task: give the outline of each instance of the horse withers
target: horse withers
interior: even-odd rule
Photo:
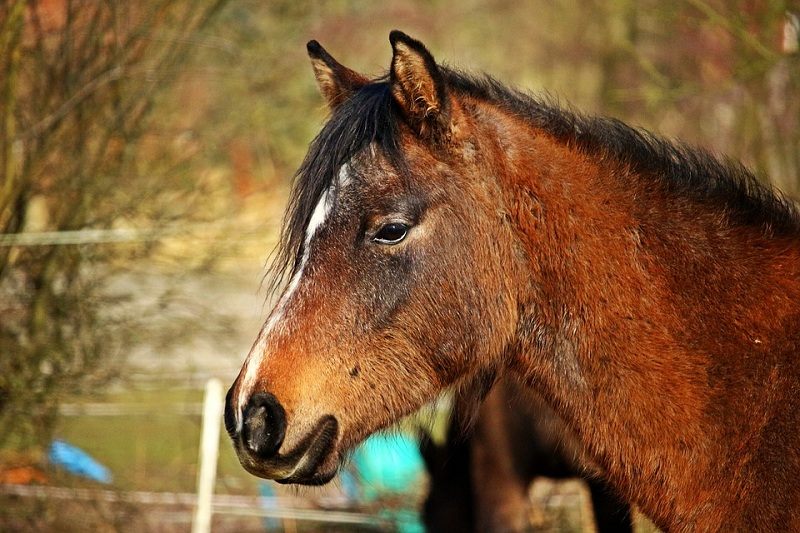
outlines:
[[[737,165],[609,119],[582,116],[505,87],[492,78],[470,76],[437,64],[423,44],[400,32],[391,32],[392,60],[388,75],[374,81],[341,65],[314,41],[307,46],[319,86],[332,111],[297,173],[274,267],[286,284],[228,394],[225,421],[242,465],[252,474],[286,483],[327,483],[355,445],[451,388],[486,389],[501,369],[537,391],[562,417],[613,488],[666,531],[800,531],[800,366],[798,359],[800,304],[800,217],[796,208]]]

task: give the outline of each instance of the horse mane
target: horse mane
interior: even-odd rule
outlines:
[[[563,107],[551,98],[544,99],[510,87],[487,75],[473,76],[449,67],[440,66],[448,87],[457,94],[484,100],[546,132],[570,146],[603,159],[614,161],[622,172],[640,175],[652,181],[652,186],[665,188],[673,195],[716,206],[723,210],[732,225],[757,225],[774,234],[800,233],[800,213],[797,206],[784,195],[758,180],[754,174],[736,161],[718,158],[705,150],[657,136],[642,128],[634,128],[614,118],[585,115]],[[369,145],[374,144],[402,175],[409,173],[400,142],[401,119],[394,106],[387,75],[362,88],[338,107],[313,141],[305,158],[295,176],[279,239],[267,274],[270,292],[278,288],[289,273],[294,273],[303,254],[305,231],[313,211],[324,192],[332,188],[334,202],[336,194],[336,177],[340,167]]]
[[[645,129],[632,127],[615,118],[587,115],[563,108],[551,98],[545,99],[511,88],[488,75],[476,77],[451,69],[445,69],[447,82],[450,87],[463,94],[493,103],[505,111],[549,133],[565,144],[601,159],[614,161],[619,170],[644,177],[655,187],[663,187],[674,196],[688,198],[725,210],[731,225],[762,225],[774,234],[800,232],[800,213],[796,204],[779,191],[764,183],[738,161],[719,158],[704,149],[658,136]]]
[[[304,160],[295,174],[286,212],[283,219],[281,233],[267,274],[269,293],[279,288],[286,277],[296,271],[303,253],[306,229],[314,209],[324,193],[332,188],[332,197],[335,202],[337,182],[336,177],[341,167],[360,151],[373,143],[386,156],[390,163],[399,169],[406,168],[400,144],[400,123],[394,110],[389,83],[385,80],[379,80],[362,88],[337,108],[312,142]]]

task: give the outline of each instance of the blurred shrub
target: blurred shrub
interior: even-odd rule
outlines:
[[[170,84],[193,48],[194,39],[224,4],[224,0],[127,2],[123,0],[14,0],[0,5],[0,234],[36,231],[62,231],[126,227],[144,221],[150,226],[194,216],[199,199],[190,180],[169,178],[180,155],[180,143],[154,139],[150,121],[161,91]],[[93,387],[113,374],[119,348],[131,338],[133,323],[120,314],[104,288],[119,249],[98,245],[5,246],[0,246],[0,428],[0,446],[24,449],[47,443],[60,396]],[[127,250],[141,256],[150,252],[149,246],[136,246]]]

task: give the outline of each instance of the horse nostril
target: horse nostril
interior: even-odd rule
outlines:
[[[264,458],[274,457],[280,447],[285,436],[286,424],[285,410],[273,395],[268,393],[257,393],[252,396],[243,414],[243,424],[241,437],[243,445],[252,454]]]

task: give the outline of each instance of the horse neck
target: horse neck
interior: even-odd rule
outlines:
[[[771,240],[752,228],[725,232],[718,213],[690,208],[648,185],[646,177],[633,175],[621,163],[592,157],[544,132],[530,129],[529,135],[503,141],[510,159],[502,165],[506,207],[526,263],[527,278],[519,280],[522,315],[516,342],[509,352],[509,367],[546,397],[581,439],[612,481],[655,518],[693,524],[697,516],[675,517],[686,500],[708,492],[725,474],[717,474],[721,464],[738,462],[725,426],[736,422],[742,439],[759,431],[746,414],[753,405],[736,402],[734,396],[759,394],[752,384],[763,384],[782,357],[794,357],[794,342],[788,328],[800,315],[800,250],[795,240]],[[740,388],[736,392],[714,390],[713,381]],[[647,492],[633,484],[633,469],[642,485],[661,489]],[[719,354],[741,354],[742,358],[719,359]],[[748,356],[758,356],[763,363],[747,364]],[[752,280],[761,280],[757,287],[742,291]],[[725,489],[736,490],[732,480]]]
[[[632,322],[647,322],[654,344],[668,334],[648,317],[657,316],[656,306],[662,299],[652,298],[651,273],[636,255],[641,230],[634,214],[633,191],[626,189],[612,169],[569,147],[545,132],[533,130],[528,137],[516,141],[528,143],[528,150],[505,150],[508,154],[520,156],[506,165],[511,171],[506,175],[507,207],[526,261],[524,269],[529,279],[519,281],[522,287],[520,308],[524,310],[520,319],[515,368],[529,383],[535,383],[569,420],[573,418],[579,432],[594,434],[599,430],[588,426],[584,414],[597,409],[598,395],[625,394],[618,386],[602,390],[607,381],[615,379],[610,373],[614,363],[621,362],[637,344],[640,333],[627,325]],[[692,360],[686,362],[686,374],[693,374],[706,363]],[[636,367],[640,376],[644,369]]]

